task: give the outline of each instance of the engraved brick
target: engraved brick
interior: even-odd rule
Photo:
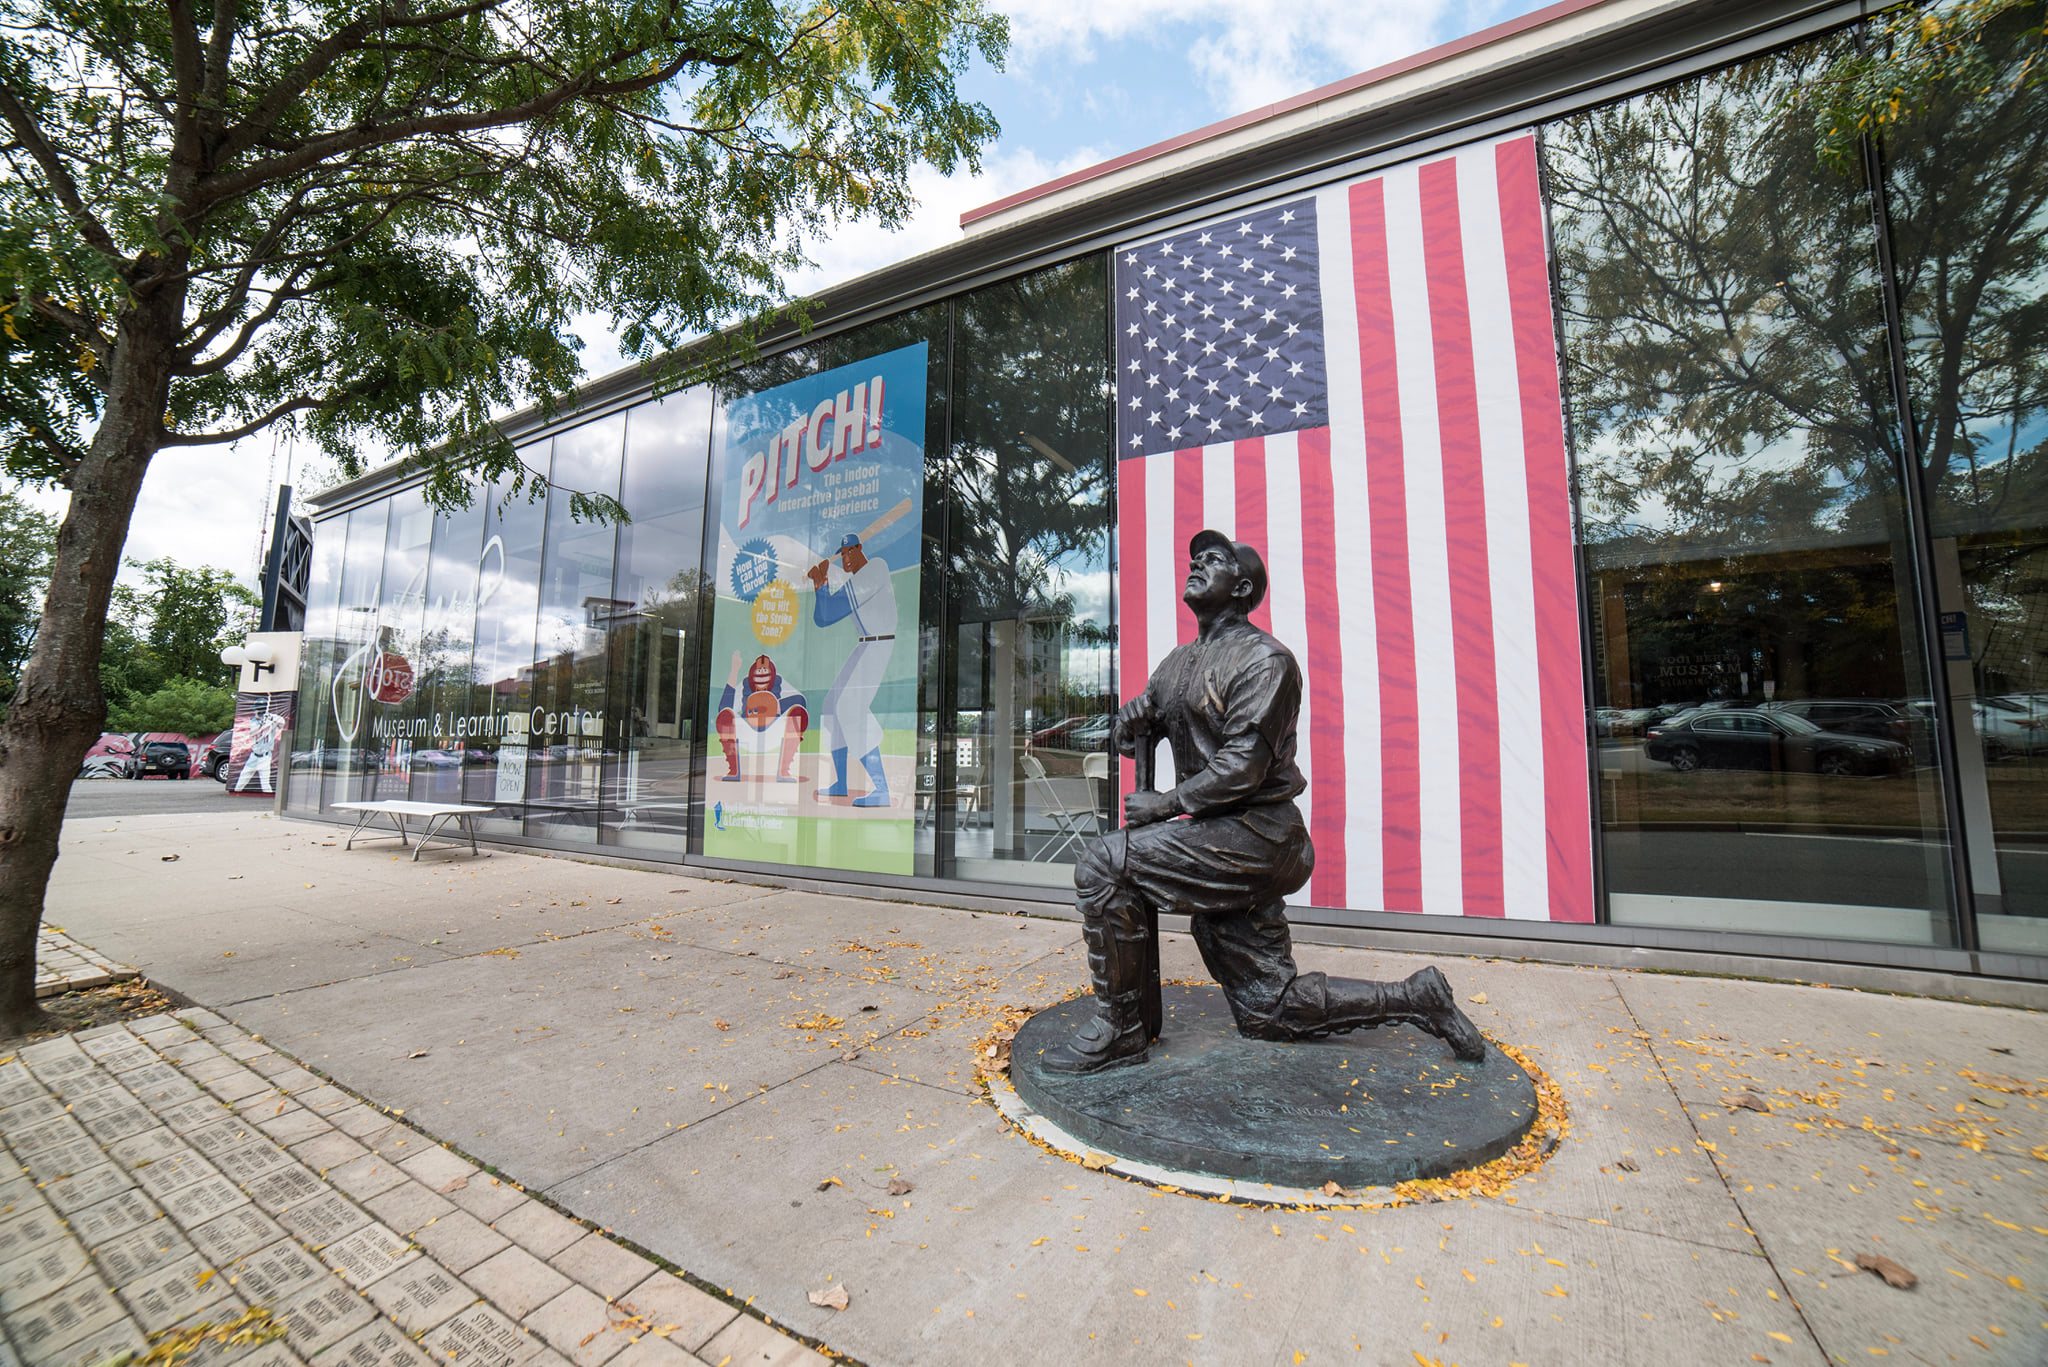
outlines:
[[[320,1357],[321,1367],[428,1367],[429,1360],[424,1352],[392,1324],[377,1319]]]
[[[478,1304],[460,1312],[424,1336],[422,1344],[436,1361],[454,1363],[466,1367],[520,1367],[545,1349],[543,1341],[522,1332],[514,1321],[490,1305]]]
[[[234,1115],[224,1115],[214,1123],[190,1131],[185,1137],[191,1145],[210,1158],[266,1137],[252,1123]]]
[[[50,1148],[22,1156],[24,1164],[35,1177],[45,1183],[67,1174],[86,1170],[106,1161],[106,1153],[97,1142],[88,1136],[81,1135]],[[77,1123],[66,1118],[65,1125]]]
[[[151,1163],[175,1155],[191,1152],[190,1146],[165,1126],[159,1125],[149,1130],[116,1142],[109,1146],[112,1154],[118,1161],[131,1167],[141,1163]]]
[[[133,1180],[119,1167],[111,1163],[103,1163],[98,1166],[54,1180],[44,1187],[45,1195],[59,1212],[66,1214],[97,1203],[134,1186]]]
[[[62,1289],[89,1266],[85,1249],[73,1238],[65,1237],[47,1242],[20,1256],[0,1265],[0,1311],[10,1315],[19,1307],[30,1304]]]
[[[446,1268],[426,1257],[411,1262],[368,1286],[366,1292],[374,1303],[409,1333],[420,1334],[437,1326],[478,1299],[477,1293]]]
[[[239,1294],[258,1304],[277,1304],[285,1302],[328,1276],[328,1271],[318,1260],[289,1238],[282,1238],[276,1243],[222,1265],[221,1270]]]
[[[610,1362],[609,1367],[700,1367],[699,1360],[672,1342],[647,1334],[630,1345]]]
[[[99,1056],[97,1061],[102,1068],[118,1077],[157,1061],[158,1057],[153,1051],[131,1038],[127,1044]]]
[[[0,1223],[0,1264],[8,1263],[64,1236],[65,1222],[53,1208],[39,1200],[35,1206],[13,1218]]]
[[[217,1124],[230,1115],[220,1103],[211,1097],[197,1097],[168,1108],[161,1112],[164,1123],[179,1133],[191,1133]]]
[[[328,1191],[315,1198],[290,1207],[279,1214],[279,1222],[308,1245],[317,1249],[369,1224],[372,1218],[360,1208],[336,1192]]]
[[[247,1185],[249,1194],[265,1209],[275,1214],[292,1205],[321,1194],[327,1189],[311,1172],[301,1166],[295,1165],[262,1175]]]
[[[257,1122],[260,1129],[274,1141],[288,1146],[330,1131],[331,1127],[326,1119],[302,1107],[293,1106],[276,1116],[259,1118]]]
[[[292,1160],[285,1152],[265,1139],[217,1155],[213,1160],[220,1171],[236,1182],[246,1185],[264,1175],[292,1166]]]
[[[188,1228],[207,1223],[237,1207],[246,1205],[248,1199],[243,1192],[225,1177],[216,1173],[164,1195],[161,1201],[167,1211]]]
[[[107,1362],[124,1360],[126,1356],[139,1354],[148,1347],[141,1331],[123,1318],[45,1355],[30,1353],[26,1367],[103,1367]]]
[[[18,1138],[21,1134],[46,1120],[62,1117],[67,1113],[65,1103],[49,1093],[37,1093],[13,1104],[0,1108],[0,1133]]]
[[[219,1266],[263,1247],[284,1236],[285,1231],[278,1223],[249,1205],[244,1204],[207,1222],[189,1226],[191,1239],[200,1252]]]
[[[25,1065],[16,1060],[0,1064],[0,1105],[14,1105],[34,1097],[45,1095],[47,1090],[29,1071]]]
[[[29,1361],[45,1358],[125,1317],[125,1312],[103,1281],[93,1275],[78,1277],[57,1292],[10,1313],[7,1326],[15,1342]]]
[[[151,1112],[123,1090],[111,1088],[80,1099],[73,1104],[73,1115],[95,1139],[107,1144],[132,1136],[155,1126],[158,1122]]]
[[[146,1332],[153,1333],[176,1324],[228,1297],[230,1293],[225,1280],[217,1276],[205,1276],[211,1269],[194,1253],[179,1261],[157,1269],[138,1282],[120,1284],[120,1293]]]
[[[161,1213],[155,1203],[139,1190],[131,1189],[73,1214],[68,1218],[74,1233],[89,1246],[96,1246],[161,1218]]]
[[[94,1257],[116,1284],[124,1287],[164,1267],[194,1255],[195,1249],[186,1236],[169,1221],[157,1221],[94,1247]]]
[[[339,1282],[331,1282],[303,1293],[275,1311],[277,1319],[286,1326],[286,1345],[309,1360],[324,1349],[346,1337],[374,1317],[375,1311],[359,1294]]]
[[[132,1170],[139,1184],[162,1202],[166,1195],[210,1177],[218,1176],[217,1168],[196,1152],[186,1152],[157,1160],[146,1165],[135,1165]]]
[[[206,1083],[206,1089],[220,1099],[231,1104],[243,1102],[271,1089],[268,1081],[251,1070],[237,1065],[231,1074]]]
[[[357,1286],[365,1286],[419,1256],[408,1239],[380,1223],[373,1223],[327,1244],[321,1251],[321,1257],[345,1279]]]

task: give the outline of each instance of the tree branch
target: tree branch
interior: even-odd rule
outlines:
[[[88,244],[115,265],[126,279],[126,263],[121,250],[108,231],[85,205],[76,184],[59,153],[48,141],[11,86],[0,81],[0,114],[20,145],[32,158],[48,183],[52,194]]]
[[[161,445],[165,447],[221,444],[230,443],[259,432],[274,422],[295,412],[311,410],[323,406],[326,400],[302,396],[281,403],[264,413],[235,428],[209,433],[179,433],[166,430]]]

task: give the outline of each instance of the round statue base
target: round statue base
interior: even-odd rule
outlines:
[[[1441,1041],[1411,1026],[1384,1027],[1316,1041],[1272,1042],[1239,1036],[1220,988],[1170,986],[1163,989],[1164,1025],[1146,1061],[1077,1076],[1044,1068],[1043,1053],[1072,1035],[1095,1011],[1093,998],[1081,997],[1036,1013],[1012,1041],[1010,1079],[1020,1099],[1074,1138],[1117,1157],[1151,1167],[1310,1190],[1330,1181],[1351,1189],[1447,1175],[1488,1162],[1514,1148],[1538,1117],[1538,1102],[1532,1078],[1494,1045],[1482,1062],[1462,1063]]]

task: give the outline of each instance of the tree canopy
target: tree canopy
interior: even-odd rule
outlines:
[[[685,4],[680,0],[239,0],[196,14],[188,0],[0,0],[0,355],[0,431],[7,469],[24,478],[71,482],[106,407],[115,353],[134,339],[137,304],[168,292],[183,301],[161,339],[167,383],[157,447],[222,442],[291,416],[352,474],[365,436],[398,453],[483,452],[485,478],[518,468],[491,419],[518,405],[560,403],[578,380],[576,319],[612,319],[625,355],[652,358],[719,326],[773,307],[807,237],[848,216],[898,221],[912,208],[907,173],[919,161],[951,169],[995,134],[989,112],[958,97],[953,78],[973,56],[1000,61],[1008,26],[974,0],[731,0]],[[434,493],[460,498],[462,482],[443,466]]]

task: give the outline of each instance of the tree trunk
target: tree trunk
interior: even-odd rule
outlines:
[[[36,941],[71,784],[103,724],[106,708],[99,672],[108,609],[133,511],[150,461],[160,444],[172,353],[183,312],[183,290],[154,291],[137,302],[122,321],[107,367],[108,382],[102,422],[86,457],[73,474],[70,504],[57,536],[48,592],[34,646],[0,731],[0,1039],[22,1035],[46,1019],[35,998]]]

